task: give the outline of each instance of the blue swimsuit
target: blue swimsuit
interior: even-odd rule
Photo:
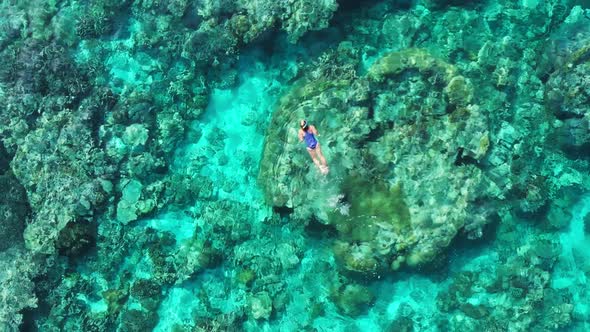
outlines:
[[[307,148],[312,149],[312,150],[316,148],[318,142],[317,141],[314,135],[314,134],[309,131],[304,131],[305,133],[304,139],[307,146]]]

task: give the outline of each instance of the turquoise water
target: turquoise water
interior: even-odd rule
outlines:
[[[228,1],[96,1],[91,3],[68,1],[0,2],[0,228],[0,331],[590,331],[590,96],[590,7],[586,1],[561,0],[493,1]],[[330,170],[327,175],[317,168],[304,144],[298,141],[301,118],[313,125]]]

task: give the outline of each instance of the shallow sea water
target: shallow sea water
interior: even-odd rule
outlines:
[[[72,231],[73,242],[92,242],[86,249],[70,253],[63,225],[51,224],[47,234],[57,229],[55,251],[38,251],[27,235],[13,245],[19,261],[31,256],[30,269],[7,263],[9,255],[0,256],[1,305],[24,304],[14,311],[0,309],[0,331],[559,331],[590,331],[590,136],[588,92],[590,84],[589,39],[590,5],[583,1],[484,1],[467,4],[461,1],[384,1],[342,2],[327,26],[307,32],[294,44],[277,23],[249,44],[242,40],[222,51],[209,44],[227,42],[218,34],[196,37],[188,30],[204,31],[234,16],[253,15],[241,1],[174,1],[164,4],[133,0],[119,12],[101,12],[108,4],[85,4],[72,1],[40,2],[38,12],[31,4],[4,2],[3,25],[17,31],[20,23],[28,33],[1,35],[0,51],[46,52],[26,43],[27,38],[44,46],[62,38],[68,59],[88,72],[91,92],[79,93],[81,100],[103,88],[115,97],[117,106],[98,108],[89,126],[113,171],[89,173],[111,183],[111,192],[88,213],[80,213],[64,224],[88,223],[95,226],[91,236]],[[467,221],[448,239],[436,232],[431,242],[440,250],[431,262],[392,269],[393,261],[403,254],[375,256],[386,266],[358,273],[339,258],[335,243],[347,240],[353,249],[375,240],[349,233],[316,212],[349,211],[343,200],[366,193],[361,187],[340,196],[336,188],[348,175],[344,156],[360,154],[356,167],[361,170],[375,149],[388,156],[388,146],[372,136],[395,129],[404,116],[381,113],[382,118],[400,116],[386,125],[372,126],[365,145],[347,146],[347,153],[328,130],[344,135],[364,129],[339,120],[321,117],[317,124],[332,173],[322,177],[313,167],[304,147],[288,148],[296,140],[297,123],[273,123],[290,92],[311,76],[318,81],[345,76],[352,60],[356,78],[366,75],[381,56],[409,49],[424,49],[469,78],[492,138],[488,156],[503,143],[498,137],[504,123],[510,123],[524,134],[509,147],[518,152],[505,176],[515,183],[493,204],[480,207],[491,210],[480,237],[472,240]],[[49,88],[35,94],[37,110],[6,95],[26,96],[28,89],[11,85],[29,69],[20,69],[23,74],[1,75],[2,113],[21,103],[26,110],[17,114],[30,123],[23,131],[16,123],[2,124],[0,158],[12,161],[0,175],[14,173],[33,203],[54,204],[59,211],[65,202],[40,191],[46,180],[31,166],[32,181],[24,171],[22,154],[57,169],[55,179],[80,176],[75,165],[62,173],[57,150],[33,155],[29,142],[53,124],[64,137],[66,124],[85,108],[73,107],[58,117],[47,99],[55,92]],[[433,111],[442,103],[449,111],[447,90],[427,91],[444,80],[429,67],[417,64],[388,86],[397,105],[427,104]],[[293,198],[306,191],[309,201],[272,205],[262,183],[280,184],[261,170],[268,144],[283,145],[274,167],[282,167],[284,158],[299,168],[292,174]],[[94,22],[114,22],[111,30],[74,37],[56,26],[72,14],[79,23],[93,9]],[[570,93],[561,100],[567,110],[555,115],[546,93],[553,83]],[[462,147],[454,164],[463,163],[485,171],[496,165],[485,157],[461,157]],[[33,204],[22,229],[38,224],[43,210]],[[138,182],[138,197],[123,205],[125,185]],[[349,106],[329,103],[338,98],[327,96],[311,108],[330,109]],[[43,39],[32,24],[36,19],[56,32]],[[85,196],[66,186],[52,195],[75,195],[74,206]],[[552,46],[568,54],[570,66],[557,66],[563,59],[549,50]],[[537,192],[544,202],[532,212],[525,207]],[[195,60],[206,46],[214,49],[204,65]],[[79,163],[88,168],[103,166],[89,157]],[[175,18],[171,9],[186,4],[186,13]],[[559,131],[575,121],[585,121],[568,132]],[[517,178],[527,172],[527,185],[523,190]],[[201,104],[193,100],[206,89],[206,102]],[[365,187],[384,180],[364,177]],[[196,38],[190,56],[173,53],[187,50]],[[311,7],[331,1],[301,1]],[[273,1],[244,1],[270,7]],[[13,268],[27,280],[14,281]],[[123,207],[135,218],[122,219]],[[41,65],[51,66],[51,52]],[[524,111],[547,107],[541,114]],[[451,193],[452,187],[429,190]],[[15,283],[29,287],[13,292]],[[182,26],[184,35],[169,32]],[[531,86],[541,86],[544,91],[531,91]],[[575,71],[579,80],[566,76]],[[341,72],[326,74],[323,68]],[[528,148],[528,140],[540,145]],[[79,156],[66,162],[77,164]],[[353,93],[346,100],[355,104]],[[397,183],[393,176],[384,183]],[[24,299],[36,298],[29,306]]]

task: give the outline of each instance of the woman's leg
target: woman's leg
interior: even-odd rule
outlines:
[[[309,153],[315,165],[319,168],[321,166],[320,163],[317,158],[317,154],[315,149],[306,148]],[[317,150],[317,147],[316,148]]]
[[[325,158],[321,150],[321,147],[319,142],[318,142],[315,150],[321,161],[321,164],[326,167],[327,167],[327,163]]]

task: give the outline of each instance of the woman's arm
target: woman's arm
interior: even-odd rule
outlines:
[[[303,140],[303,135],[304,137],[303,132],[301,129],[300,130],[299,128],[298,134],[299,142],[302,142]]]

